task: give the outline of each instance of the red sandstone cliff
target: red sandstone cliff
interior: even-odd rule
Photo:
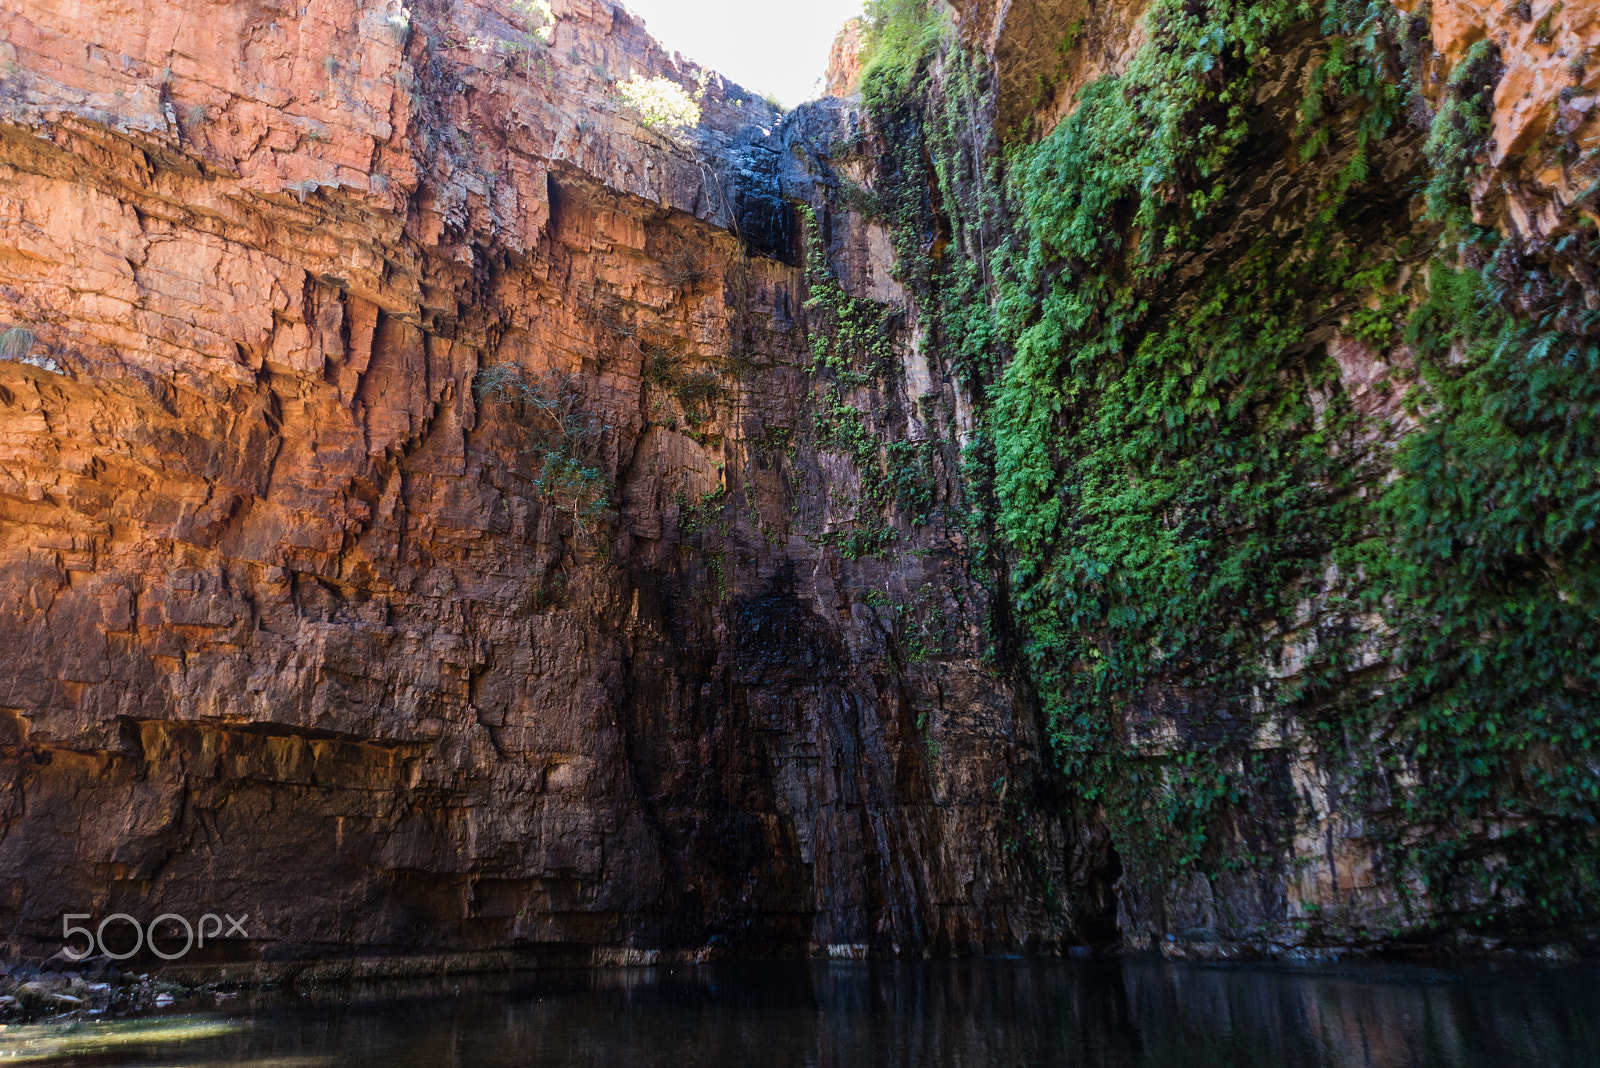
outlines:
[[[861,71],[863,20],[857,18],[847,21],[837,34],[832,44],[824,81],[824,94],[830,97],[847,97],[858,91]]]
[[[779,118],[761,101],[664,53],[624,11],[597,0],[560,3],[548,45],[490,2],[250,4],[0,3],[0,324],[27,330],[27,353],[0,363],[0,927],[14,956],[55,948],[62,914],[249,912],[253,939],[215,948],[213,960],[486,951],[619,961],[736,952],[858,953],[1055,947],[1114,936],[1113,861],[1092,820],[1051,796],[1028,690],[996,666],[990,597],[968,552],[957,468],[968,399],[917,349],[884,230],[848,205],[847,184],[872,177],[870,124],[848,97]],[[1494,157],[1474,188],[1479,216],[1538,242],[1579,224],[1589,173],[1561,162],[1564,138],[1592,149],[1593,22],[1583,5],[1556,14],[1461,2],[1430,9],[1441,72],[1477,38],[1494,38],[1507,72],[1496,91]],[[928,478],[928,523],[890,509],[894,548],[881,558],[848,550],[867,526],[861,465],[816,434],[806,243],[815,242],[850,294],[882,301],[896,367],[843,399],[876,430],[914,445]],[[1139,41],[1141,6],[1041,3],[958,3],[961,34],[994,64],[996,132],[1023,137],[1060,121],[1081,84],[1126,63]],[[1262,893],[1279,912],[1375,889],[1363,844],[1309,772],[1293,873]],[[648,129],[617,98],[616,82],[633,73],[670,78],[699,96],[706,120],[688,135]],[[550,487],[551,411],[575,421],[606,507],[591,510]],[[1372,409],[1377,353],[1334,339],[1346,387]],[[1254,898],[1217,904],[1202,877],[1179,890],[1194,912],[1268,910]],[[795,202],[815,208],[819,230],[802,240]],[[832,92],[855,78],[844,48]]]
[[[828,211],[805,168],[766,144],[777,118],[764,103],[663,53],[624,11],[598,0],[561,3],[547,48],[488,3],[27,3],[0,8],[0,321],[32,331],[32,363],[0,363],[0,927],[16,955],[54,946],[63,914],[249,912],[253,941],[216,952],[266,960],[350,952],[525,950],[566,955],[1029,945],[1061,936],[1014,847],[1020,837],[1059,841],[1059,827],[1017,806],[1038,761],[1032,713],[983,662],[982,604],[940,519],[887,560],[849,560],[821,535],[852,526],[850,464],[794,443],[809,396],[799,247],[781,194],[819,204],[835,261],[858,292],[892,292],[881,235]],[[593,451],[611,508],[592,529],[539,484],[540,416],[511,393],[474,395],[488,367],[555,388],[598,432]],[[703,89],[703,125],[687,137],[644,128],[616,98],[615,82],[636,71]],[[909,663],[874,592],[910,606],[939,637]],[[877,397],[938,452],[943,433],[897,394]],[[814,118],[821,141],[857,118],[843,106]]]

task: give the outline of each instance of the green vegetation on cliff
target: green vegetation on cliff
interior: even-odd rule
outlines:
[[[878,194],[932,340],[971,391],[981,424],[967,463],[981,530],[992,531],[1026,663],[1043,702],[1060,767],[1077,796],[1100,810],[1135,881],[1156,886],[1191,868],[1215,877],[1288,857],[1293,762],[1317,764],[1345,820],[1363,823],[1395,900],[1383,920],[1396,929],[1428,921],[1411,907],[1420,880],[1435,918],[1455,911],[1492,924],[1549,924],[1591,913],[1600,897],[1600,757],[1593,751],[1600,650],[1590,626],[1600,581],[1593,534],[1600,511],[1600,397],[1593,318],[1552,297],[1541,323],[1503,311],[1508,289],[1561,291],[1465,216],[1463,191],[1484,133],[1493,66],[1487,44],[1473,49],[1454,71],[1429,131],[1407,122],[1424,30],[1387,5],[1156,0],[1145,14],[1146,42],[1126,69],[1083,86],[1073,111],[1042,139],[998,153],[978,126],[986,80],[919,2],[877,4],[864,95],[889,152]],[[1292,157],[1301,198],[1269,205],[1268,220],[1239,226],[1239,204]],[[1307,63],[1304,97],[1282,101],[1261,89],[1290,62]],[[1372,372],[1362,411],[1330,350],[1332,343]]]
[[[1493,918],[1543,922],[1591,914],[1600,895],[1600,851],[1596,851],[1595,820],[1600,808],[1599,644],[1593,623],[1600,598],[1600,560],[1595,541],[1600,513],[1600,344],[1515,318],[1499,307],[1485,273],[1433,264],[1426,298],[1405,328],[1422,379],[1413,396],[1422,427],[1403,441],[1395,460],[1399,475],[1373,503],[1370,537],[1341,556],[1344,568],[1366,577],[1351,595],[1362,610],[1380,614],[1390,628],[1378,653],[1385,683],[1344,692],[1324,679],[1331,701],[1315,703],[1329,749],[1344,753],[1360,768],[1358,796],[1371,809],[1387,802],[1384,827],[1391,852],[1461,909]]]

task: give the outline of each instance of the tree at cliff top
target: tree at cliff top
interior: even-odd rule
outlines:
[[[637,74],[633,74],[618,86],[620,98],[625,105],[635,110],[640,116],[641,124],[648,128],[663,127],[667,128],[694,127],[700,122],[700,107],[684,89],[668,79],[659,77],[647,79]]]

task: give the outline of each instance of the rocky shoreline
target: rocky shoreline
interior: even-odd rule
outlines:
[[[706,963],[706,958],[610,955],[610,959],[582,961],[509,954],[424,955],[333,960],[265,965],[122,969],[106,956],[76,962],[60,954],[42,963],[15,966],[0,975],[0,1024],[60,1022],[145,1016],[164,1012],[207,1012],[237,1006],[239,998],[262,994],[336,990],[390,992],[418,984],[432,989],[440,983],[574,969],[655,968]],[[1504,969],[1549,971],[1600,964],[1600,950],[1567,942],[1505,943],[1487,939],[1458,939],[1449,945],[1383,946],[1370,950],[1347,947],[1274,947],[1276,951],[1232,946],[1168,943],[1161,952],[1121,951],[1094,958],[1246,966],[1279,964],[1316,969],[1335,965],[1401,963],[1410,966],[1494,971]],[[824,954],[808,958],[815,963],[840,963]],[[1073,953],[1062,956],[1087,962],[1089,955]],[[718,963],[759,963],[722,960]]]

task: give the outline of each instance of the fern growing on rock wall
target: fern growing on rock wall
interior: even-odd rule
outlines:
[[[1383,682],[1351,690],[1322,683],[1337,699],[1307,704],[1329,751],[1340,752],[1354,769],[1355,797],[1380,815],[1374,825],[1398,870],[1417,871],[1440,906],[1476,916],[1537,923],[1588,915],[1600,894],[1600,859],[1594,833],[1600,806],[1600,640],[1592,624],[1600,593],[1600,377],[1600,343],[1517,319],[1498,306],[1482,274],[1435,262],[1430,269],[1427,295],[1404,329],[1422,376],[1414,395],[1422,427],[1403,441],[1396,457],[1398,475],[1375,500],[1370,537],[1344,552],[1340,566],[1367,578],[1352,594],[1356,605],[1385,619],[1389,628],[1375,666]]]
[[[474,380],[474,393],[480,400],[505,406],[527,432],[527,452],[535,491],[569,514],[580,537],[592,536],[611,514],[613,487],[603,464],[602,451],[609,427],[587,407],[586,399],[572,380],[552,371],[533,381],[515,367],[499,364],[480,370]]]
[[[931,26],[929,8],[909,1],[878,6],[863,94],[888,147],[877,195],[930,340],[970,390],[978,420],[966,467],[976,515],[1019,629],[1018,650],[1043,700],[1058,764],[1075,794],[1104,815],[1131,883],[1161,893],[1191,869],[1217,881],[1261,867],[1289,880],[1296,806],[1292,781],[1309,762],[1331,783],[1338,814],[1370,842],[1388,905],[1318,922],[1422,927],[1458,914],[1501,926],[1590,916],[1600,901],[1600,766],[1593,751],[1600,657],[1586,625],[1594,599],[1598,395],[1589,322],[1569,297],[1534,323],[1503,310],[1508,289],[1540,291],[1538,264],[1519,262],[1464,214],[1465,188],[1485,134],[1496,59],[1482,43],[1456,66],[1428,131],[1411,124],[1426,27],[1385,5],[1157,0],[1145,15],[1146,41],[1125,70],[1085,85],[1071,114],[1046,136],[996,157],[974,121],[982,66]],[[1235,226],[1238,199],[1289,150],[1304,196],[1274,208],[1271,225]],[[1331,337],[1391,368],[1359,412],[1329,348]],[[1260,95],[1269,74],[1306,88],[1295,100]],[[1284,937],[1288,916],[1276,931],[1233,931],[1235,937]]]

